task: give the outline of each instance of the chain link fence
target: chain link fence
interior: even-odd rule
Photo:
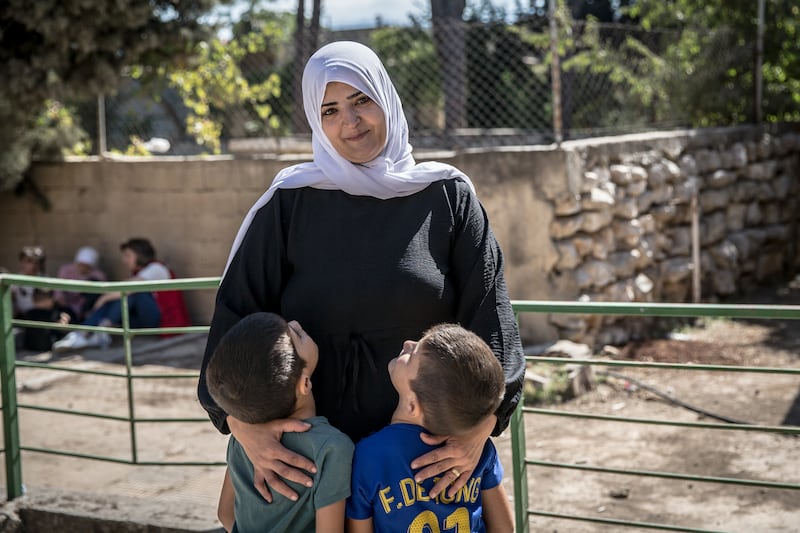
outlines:
[[[668,57],[668,44],[678,39],[678,31],[644,30],[640,26],[555,19],[539,16],[511,24],[500,22],[452,22],[433,25],[390,26],[364,30],[320,32],[320,45],[336,40],[354,40],[372,47],[383,60],[401,96],[410,128],[411,143],[418,149],[433,149],[546,144],[567,139],[682,127],[727,125],[752,120],[752,99],[736,118],[721,115],[715,124],[711,110],[729,97],[717,70],[686,72],[678,59]],[[105,123],[98,124],[98,102],[84,103],[80,113],[85,128],[94,140],[96,154],[101,145],[112,151],[135,153],[139,149],[165,154],[294,152],[308,148],[309,135],[294,79],[303,61],[294,54],[291,34],[271,41],[268,49],[246,53],[235,62],[237,77],[254,87],[271,79],[275,85],[267,96],[212,105],[207,116],[217,124],[219,147],[197,143],[199,127],[192,108],[174,85],[161,84],[156,90],[131,78],[119,93],[104,98]],[[721,72],[734,60],[754,53],[755,42],[736,42],[731,32],[716,30],[699,37],[702,51]],[[705,119],[701,124],[695,119],[699,112]],[[552,50],[559,50],[554,64]]]

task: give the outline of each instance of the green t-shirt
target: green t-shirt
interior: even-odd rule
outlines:
[[[245,533],[256,532],[315,532],[315,514],[317,510],[349,497],[351,468],[354,445],[346,435],[329,424],[325,417],[317,416],[305,420],[313,426],[306,432],[283,434],[282,442],[285,447],[312,460],[318,469],[313,478],[313,486],[309,488],[290,481],[285,480],[299,496],[297,501],[291,501],[272,489],[273,503],[268,503],[255,489],[253,479],[253,465],[234,436],[230,438],[227,454],[228,467],[235,492],[235,521],[233,532]]]

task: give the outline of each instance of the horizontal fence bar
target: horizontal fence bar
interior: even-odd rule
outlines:
[[[30,276],[18,274],[0,274],[0,283],[8,285],[18,285],[78,292],[100,293],[109,292],[151,292],[169,290],[217,289],[221,278],[215,277],[182,278],[166,280],[144,281],[94,281],[72,280],[41,276]]]
[[[668,472],[627,469],[619,469],[604,467],[547,461],[539,461],[526,458],[525,465],[553,468],[558,468],[633,476],[672,479],[710,483],[730,484],[766,488],[777,489],[800,490],[800,483],[788,483],[746,479],[694,475]]]
[[[529,509],[528,516],[538,516],[561,519],[576,521],[580,521],[611,525],[659,530],[674,531],[696,533],[726,533],[721,531],[681,527],[671,525],[613,519],[556,513]]]
[[[56,330],[75,330],[97,332],[103,332],[115,335],[124,335],[124,329],[120,327],[108,326],[91,326],[73,323],[63,324],[56,322],[48,322],[19,319],[12,319],[12,325],[22,327],[29,327],[42,328]],[[210,326],[181,326],[179,327],[151,328],[132,328],[128,330],[129,336],[146,336],[170,334],[207,333]]]
[[[159,418],[137,417],[132,420],[136,423],[196,423],[201,422],[206,423],[211,422],[207,416],[205,417],[195,417],[173,418]]]
[[[600,359],[586,359],[555,357],[526,356],[526,362],[539,362],[566,365],[570,364],[596,366],[610,366],[640,368],[657,368],[664,369],[713,371],[766,373],[794,375],[800,375],[800,368],[771,367],[751,366],[717,365],[685,363],[643,362]]]
[[[553,410],[528,407],[522,407],[523,413],[598,420],[612,422],[618,422],[683,427],[699,429],[707,429],[741,431],[760,431],[774,433],[783,433],[789,436],[800,435],[800,427],[794,426],[769,426],[749,424],[718,424],[663,420],[651,419],[616,417],[616,416]]]
[[[199,377],[199,372],[174,373],[168,374],[155,374],[133,373],[129,375],[122,372],[118,372],[102,370],[81,368],[69,367],[29,361],[17,361],[16,366],[20,367],[37,368],[57,372],[66,372],[96,375],[105,377],[141,379],[195,379]]]
[[[525,312],[567,314],[593,314],[639,316],[684,317],[688,318],[697,317],[755,318],[764,319],[800,319],[800,306],[787,305],[747,304],[683,304],[628,302],[578,302],[515,300],[511,304],[515,312]]]
[[[63,450],[25,446],[21,446],[21,450],[31,452],[70,457],[83,459],[98,460],[120,464],[142,466],[225,466],[227,462],[215,461],[149,461],[137,461],[107,456],[80,453]]]
[[[60,408],[29,404],[25,404],[19,403],[18,407],[37,411],[50,412],[60,414],[80,416],[95,418],[106,419],[111,421],[126,422],[130,422],[129,417],[102,413],[97,413],[85,411],[64,409]]]

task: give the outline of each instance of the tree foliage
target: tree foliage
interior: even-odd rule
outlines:
[[[32,134],[32,130],[46,126],[42,121],[54,104],[47,103],[107,93],[118,87],[123,71],[134,64],[156,68],[167,63],[186,63],[191,56],[196,43],[207,37],[212,29],[200,20],[218,0],[193,0],[189,2],[177,2],[173,0],[38,0],[6,0],[0,4],[0,93],[0,120],[4,125],[0,134],[0,190],[14,187],[21,179],[32,158],[60,152],[61,147],[42,149],[44,141],[58,142],[60,135]],[[66,131],[75,126],[59,121]],[[41,141],[31,142],[32,135]]]
[[[260,32],[253,32],[238,36],[225,43],[218,38],[199,44],[199,60],[194,67],[169,73],[170,84],[176,89],[191,112],[187,118],[187,132],[211,152],[219,154],[221,147],[220,141],[224,129],[228,128],[228,135],[245,135],[256,132],[270,134],[281,128],[281,123],[273,108],[271,101],[281,96],[281,77],[275,72],[269,72],[267,68],[252,68],[264,60],[269,65],[274,64],[262,56],[274,47],[274,41],[280,38],[282,33],[277,24],[264,27]],[[247,77],[241,68],[245,61],[249,63],[256,77]],[[244,131],[234,131],[239,127]]]

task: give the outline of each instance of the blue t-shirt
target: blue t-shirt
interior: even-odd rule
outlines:
[[[359,442],[355,449],[351,482],[351,495],[346,504],[346,514],[348,518],[361,520],[373,517],[374,530],[384,533],[415,531],[440,531],[450,530],[476,532],[485,532],[485,525],[482,518],[481,491],[497,487],[503,479],[503,469],[491,439],[487,441],[477,467],[463,488],[452,498],[448,498],[445,490],[432,500],[428,494],[438,478],[427,479],[418,485],[414,480],[414,473],[410,466],[412,460],[435,448],[420,440],[420,433],[426,431],[421,426],[399,423],[390,425]]]

